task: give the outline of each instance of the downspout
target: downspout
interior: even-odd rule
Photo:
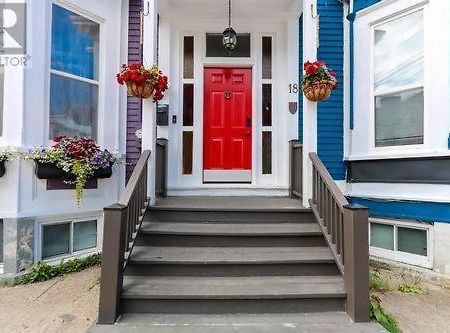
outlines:
[[[356,15],[355,11],[347,15],[347,19],[348,19],[350,24],[349,28],[349,32],[350,56],[350,74],[349,83],[350,87],[349,94],[349,125],[351,130],[355,129],[354,128],[354,89],[353,85],[354,75],[354,22]]]

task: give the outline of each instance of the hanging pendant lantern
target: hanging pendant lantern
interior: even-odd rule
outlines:
[[[228,26],[223,33],[223,44],[226,49],[230,51],[234,50],[237,44],[237,34],[233,28],[231,26],[231,0],[229,0],[229,17],[228,15],[229,20],[229,24]]]

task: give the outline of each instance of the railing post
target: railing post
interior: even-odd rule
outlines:
[[[368,238],[368,208],[358,205],[344,205],[344,223],[343,227],[344,249],[344,277],[347,296],[346,312],[354,322],[369,322],[369,261]]]
[[[114,324],[120,312],[120,296],[123,280],[123,272],[125,245],[126,240],[127,206],[117,204],[104,208],[103,252],[101,274],[101,281],[98,324]]]

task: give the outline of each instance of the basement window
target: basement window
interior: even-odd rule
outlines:
[[[432,268],[432,225],[430,224],[406,221],[378,219],[371,219],[369,226],[369,234],[370,254],[377,257],[428,268]]]
[[[85,252],[89,252],[97,248],[97,234],[97,220],[91,220],[87,221],[74,221],[48,224],[44,224],[42,228],[42,259],[51,259]]]

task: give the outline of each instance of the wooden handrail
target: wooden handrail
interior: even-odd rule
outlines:
[[[102,265],[99,310],[98,324],[114,324],[119,315],[120,307],[120,296],[123,280],[123,272],[130,253],[134,245],[135,240],[142,223],[145,212],[148,207],[149,201],[147,190],[148,176],[148,162],[150,155],[150,151],[144,151],[141,156],[125,189],[118,203],[108,207],[104,208],[103,254]]]
[[[338,268],[344,278],[347,297],[346,312],[356,322],[365,322],[369,320],[369,287],[368,283],[369,275],[368,230],[368,208],[357,205],[351,205],[339,189],[326,168],[316,153],[310,153],[309,156],[312,163],[313,196],[309,201],[314,215],[319,224],[325,239],[335,259]]]
[[[322,179],[326,184],[326,185],[333,196],[335,201],[339,204],[341,208],[349,204],[348,200],[346,198],[342,193],[334,181],[332,177],[325,166],[320,159],[316,153],[310,153],[309,155],[311,160],[314,167],[320,175]]]
[[[138,183],[139,179],[143,172],[143,171],[147,166],[148,160],[151,154],[149,150],[143,152],[140,158],[137,163],[125,189],[120,198],[119,204],[124,205],[128,205],[132,195],[135,190]]]

